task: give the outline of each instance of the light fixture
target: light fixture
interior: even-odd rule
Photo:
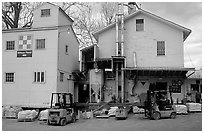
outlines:
[[[71,30],[71,28],[69,26],[67,30],[68,34],[70,34]]]

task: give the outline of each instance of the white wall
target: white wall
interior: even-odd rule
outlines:
[[[99,45],[98,52],[99,58],[112,58],[110,57],[115,55],[115,47],[116,45],[115,40],[116,42],[115,37],[115,28],[113,28],[100,34],[98,41],[98,47]]]
[[[33,105],[44,106],[49,105],[50,100],[51,92],[56,92],[57,62],[57,34],[58,34],[57,30],[49,30],[45,31],[31,31],[23,32],[3,33],[2,36],[2,95],[2,105]],[[32,57],[18,58],[17,59],[18,41],[19,35],[23,35],[30,34],[32,35],[32,53],[33,51]],[[45,71],[46,75],[46,82],[41,84],[35,83],[33,82],[34,78],[34,71]],[[42,39],[42,38],[46,39],[46,49],[42,50],[35,50],[36,44],[36,39]],[[5,72],[15,72],[15,83],[5,83]],[[6,45],[6,40],[15,40],[15,51],[5,51]]]
[[[33,28],[40,27],[44,27],[57,26],[58,24],[58,11],[59,11],[57,6],[52,5],[48,3],[46,3],[44,4],[36,9],[35,9],[33,14],[34,14],[33,24],[32,26]],[[50,9],[50,16],[45,17],[41,17],[41,10],[43,9]]]
[[[70,93],[74,94],[74,82],[71,80],[67,80],[66,77],[68,77],[71,73],[72,75],[72,71],[77,70],[79,70],[79,60],[78,62],[79,57],[78,50],[79,44],[72,29],[70,29],[69,34],[67,29],[71,27],[69,26],[70,27],[66,27],[59,29],[58,34],[59,34],[59,38],[58,55],[58,87],[57,91],[60,92],[72,92]],[[63,72],[65,77],[64,78],[64,82],[60,82],[59,79],[60,71],[62,71]],[[68,54],[65,53],[65,46],[68,45]]]
[[[126,22],[125,39],[124,49],[127,60],[127,67],[132,67],[134,66],[133,61],[133,52],[136,52],[136,56],[137,64],[138,67],[184,67],[183,45],[182,38],[182,32],[166,24],[160,22],[154,19],[141,14],[130,20]],[[157,56],[157,41],[165,41],[165,49],[166,55],[164,56]],[[144,19],[145,26],[144,27],[144,31],[137,31],[136,33],[136,29],[135,22],[136,18],[140,18]]]
[[[64,15],[66,14],[63,14],[60,10],[58,13],[58,24],[59,26],[72,25],[72,21],[71,23],[69,19],[68,21],[68,18]]]

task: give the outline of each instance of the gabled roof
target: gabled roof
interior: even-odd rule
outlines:
[[[170,25],[174,26],[174,27],[183,31],[183,41],[185,41],[187,37],[188,37],[191,32],[191,30],[187,28],[173,22],[168,20],[156,15],[142,9],[139,9],[133,13],[129,15],[124,18],[124,21],[128,20],[142,13],[157,19],[158,20]],[[93,34],[96,39],[97,41],[98,39],[98,35],[103,32],[108,30],[114,27],[116,23],[115,22],[105,27],[94,32]]]
[[[34,9],[34,11],[43,6],[46,4],[49,4],[59,9],[60,13],[61,11],[63,15],[72,22],[74,22],[64,11],[62,8],[52,3],[48,2],[45,2],[39,6],[38,7]]]

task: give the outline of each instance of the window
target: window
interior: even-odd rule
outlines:
[[[157,56],[160,56],[165,55],[165,41],[157,41]]]
[[[136,31],[144,31],[144,19],[136,19]]]
[[[14,82],[14,73],[5,73],[5,82],[11,83]]]
[[[36,49],[45,49],[45,39],[37,39],[36,42]]]
[[[41,12],[41,17],[45,17],[50,16],[50,9],[42,9]]]
[[[65,45],[65,53],[68,54],[68,45]]]
[[[45,72],[34,72],[34,82],[37,83],[44,83],[45,81]]]
[[[14,50],[15,48],[15,41],[6,41],[6,50]]]
[[[64,73],[60,72],[60,82],[63,82],[64,77]]]

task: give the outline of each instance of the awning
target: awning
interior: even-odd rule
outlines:
[[[122,68],[122,70],[124,70],[128,72],[129,70],[132,75],[143,76],[147,76],[164,77],[181,77],[185,78],[186,77],[186,73],[189,71],[195,71],[195,69],[193,68],[177,68],[171,67],[173,68],[169,67],[131,67],[127,68]]]

